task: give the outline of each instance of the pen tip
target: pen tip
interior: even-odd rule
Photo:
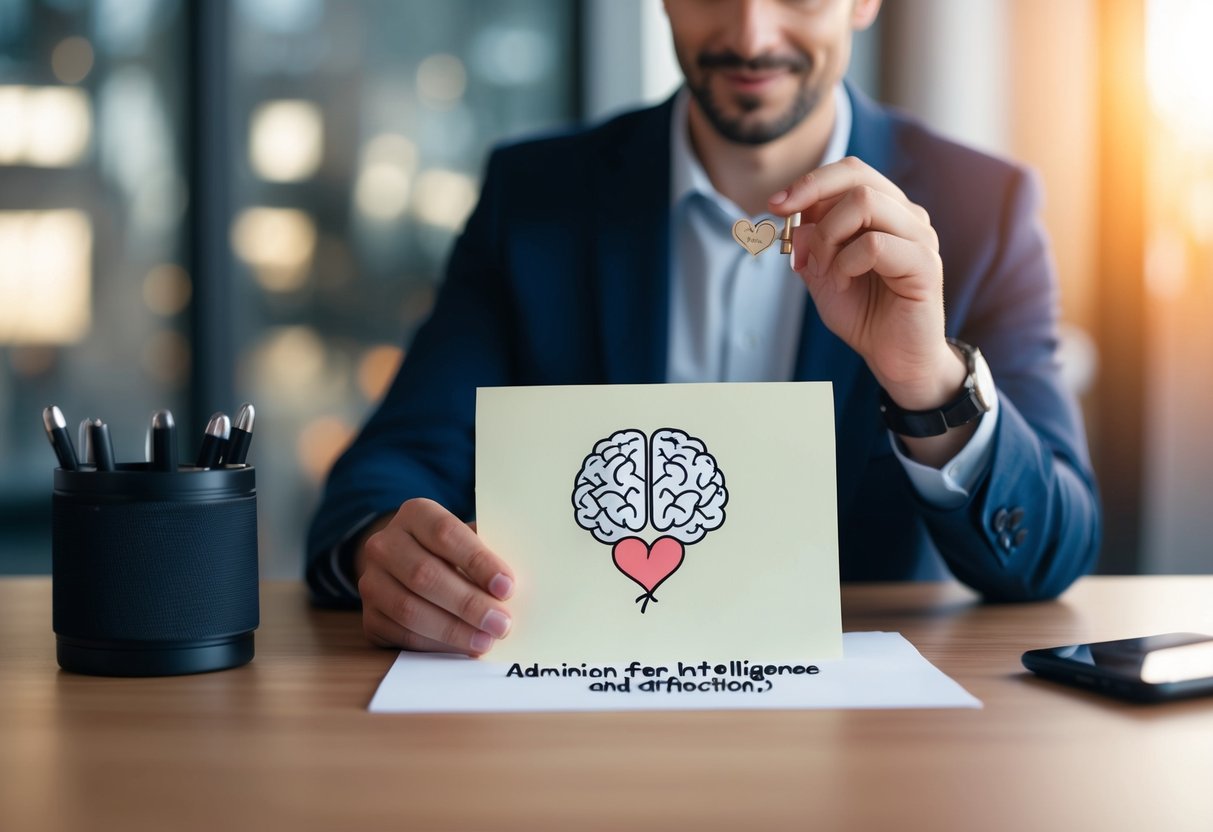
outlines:
[[[231,423],[230,418],[225,414],[218,412],[212,416],[207,425],[205,432],[209,435],[224,439],[228,439],[230,435]]]
[[[66,428],[66,420],[61,410],[56,406],[52,405],[44,409],[43,414],[45,428],[49,432],[55,429],[59,429]]]
[[[255,407],[250,403],[243,403],[239,409],[233,424],[235,428],[248,432],[252,432],[253,424],[255,420]]]

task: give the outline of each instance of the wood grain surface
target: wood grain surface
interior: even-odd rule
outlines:
[[[897,630],[984,703],[984,710],[803,711],[480,715],[370,715],[364,709],[395,654],[365,645],[356,613],[311,610],[298,583],[265,583],[256,659],[245,668],[198,676],[144,679],[93,678],[61,672],[55,664],[48,579],[0,579],[0,830],[9,830],[466,829],[860,829],[864,830],[1213,829],[1213,698],[1151,707],[1125,704],[1035,679],[1021,669],[1019,654],[1030,648],[1178,630],[1213,632],[1213,577],[1086,578],[1055,603],[985,606],[954,584],[848,585],[842,591],[845,630]]]

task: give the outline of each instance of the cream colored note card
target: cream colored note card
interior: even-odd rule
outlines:
[[[510,603],[513,629],[486,657],[494,661],[551,663],[712,661],[821,661],[842,657],[832,388],[829,383],[766,383],[500,388],[480,388],[477,399],[476,488],[478,529],[484,540],[513,566],[519,581]]]

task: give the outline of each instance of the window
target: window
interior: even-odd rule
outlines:
[[[580,112],[577,62],[578,4],[567,0],[448,0],[444,2],[273,0],[97,2],[0,0],[0,233],[0,573],[49,570],[49,471],[55,462],[39,424],[41,408],[56,402],[74,422],[95,414],[110,423],[119,457],[141,460],[148,415],[167,406],[195,433],[210,414],[251,400],[259,412],[250,460],[258,467],[263,573],[284,578],[300,574],[304,530],[325,473],[390,380],[417,325],[428,314],[451,244],[477,197],[486,153],[498,141],[573,124]],[[217,86],[224,130],[187,129],[200,77]],[[190,196],[191,175],[220,171],[224,186]],[[207,269],[191,275],[190,239],[202,240]],[[182,459],[195,453],[192,434],[183,430]],[[220,385],[198,384],[200,375],[221,378]]]

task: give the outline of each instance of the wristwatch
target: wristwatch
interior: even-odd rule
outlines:
[[[880,409],[888,429],[902,436],[920,438],[942,435],[949,430],[972,422],[991,409],[997,394],[993,378],[986,362],[979,349],[956,339],[948,338],[948,343],[959,352],[966,364],[967,374],[962,390],[958,396],[937,410],[911,411],[899,407],[882,387],[880,391]]]

